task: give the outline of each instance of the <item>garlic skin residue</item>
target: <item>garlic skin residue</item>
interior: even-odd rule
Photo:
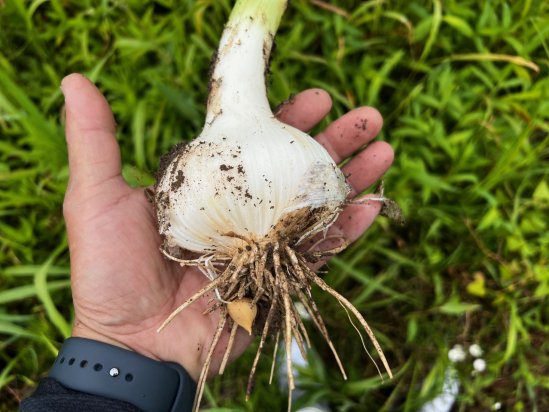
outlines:
[[[252,333],[252,326],[254,321],[257,314],[257,306],[253,304],[251,299],[247,298],[243,298],[227,303],[227,310],[230,317],[240,326],[247,331],[250,336]]]

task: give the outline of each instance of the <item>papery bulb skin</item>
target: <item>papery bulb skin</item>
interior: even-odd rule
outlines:
[[[221,117],[195,140],[181,150],[167,167],[156,188],[157,210],[160,232],[166,239],[169,245],[200,253],[226,253],[242,244],[241,237],[259,242],[280,236],[296,241],[309,229],[319,224],[317,232],[324,229],[338,214],[348,192],[348,187],[340,170],[323,147],[306,134],[271,117],[263,120],[228,117]],[[280,220],[305,208],[310,212],[303,222],[286,222],[286,227],[294,232],[280,231]]]
[[[202,133],[182,150],[172,154],[170,164],[161,171],[156,188],[157,215],[160,231],[170,248],[175,246],[197,253],[227,253],[242,244],[241,238],[261,242],[283,236],[295,242],[304,234],[313,234],[326,228],[337,216],[349,190],[342,173],[323,147],[308,135],[275,119],[267,101],[264,75],[276,28],[266,10],[273,1],[250,1],[239,10],[257,14],[233,14],[224,32],[214,61],[206,119]],[[289,214],[300,217],[288,219]]]

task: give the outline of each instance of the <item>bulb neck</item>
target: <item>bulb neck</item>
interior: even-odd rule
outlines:
[[[219,47],[213,60],[214,69],[210,81],[207,108],[206,125],[212,124],[219,115],[229,113],[235,114],[268,116],[272,114],[267,98],[265,78],[274,37],[288,0],[238,0],[235,5],[222,35]]]

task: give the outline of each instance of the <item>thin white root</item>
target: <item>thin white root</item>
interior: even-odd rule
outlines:
[[[312,250],[316,249],[318,245],[322,244],[324,241],[329,240],[342,238],[342,236],[332,235],[330,236],[328,236],[321,238],[318,240],[312,245],[307,249],[307,252],[311,252]]]
[[[203,288],[196,293],[190,298],[172,312],[168,317],[157,330],[157,333],[161,332],[178,314],[203,295],[216,287],[224,281],[225,281],[228,276],[225,274],[220,276]]]
[[[292,303],[292,310],[294,314],[294,319],[304,339],[306,344],[309,348],[311,347],[311,343],[305,326],[303,322],[297,309],[296,308],[294,303]]]
[[[313,273],[313,280],[319,287],[333,296],[342,304],[353,313],[367,333],[380,357],[381,360],[390,378],[394,377],[383,352],[373,332],[366,321],[357,309],[343,296],[334,290],[325,283],[325,281]]]
[[[311,347],[311,343],[309,339],[309,335],[307,334],[307,330],[293,302],[291,302],[293,322],[294,322],[293,328],[296,330],[295,333],[296,339],[300,347],[301,353],[305,359],[306,356],[305,349],[305,343],[309,347]]]
[[[230,283],[233,285],[226,291],[226,297],[231,295],[234,291],[234,289],[240,285],[236,281],[236,280],[241,270],[243,269],[245,260],[249,259],[247,254],[243,254],[239,257],[237,257],[231,261],[227,267],[226,271],[230,271],[231,275],[230,279]]]
[[[374,359],[369,352],[367,348],[363,337],[360,331],[353,321],[347,308],[339,301],[338,302],[342,307],[345,311],[351,324],[359,336],[360,339],[364,350],[374,365],[382,381],[384,380],[383,377],[382,373],[377,363]]]
[[[273,260],[275,273],[277,281],[280,281],[283,292],[283,298],[285,314],[284,313],[285,326],[284,333],[287,367],[288,387],[290,394],[295,388],[293,376],[291,354],[291,342],[292,336],[291,317],[288,286],[282,275],[279,252],[279,244],[275,243],[273,250]],[[290,403],[289,408],[292,407]]]
[[[273,358],[269,379],[269,385],[273,384],[272,383],[273,378],[276,364],[277,355],[279,340],[280,334],[280,330],[276,335],[274,348],[273,353]]]
[[[369,201],[375,201],[379,202],[384,203],[388,200],[384,195],[384,182],[382,179],[378,188],[374,194],[377,196],[374,196],[368,197],[368,194],[364,197],[357,199],[352,199],[345,202],[349,205],[358,204],[364,204],[368,202]]]
[[[349,245],[349,242],[344,239],[343,237],[339,237],[343,241],[341,245],[330,249],[322,250],[307,252],[308,257],[309,256],[320,257],[326,257],[335,255],[341,252],[346,249]]]
[[[292,402],[292,388],[289,388],[288,395],[288,400],[287,404],[288,404],[287,412],[291,412]]]
[[[300,245],[305,240],[309,239],[318,233],[323,232],[323,237],[326,237],[328,230],[333,223],[338,219],[339,213],[334,213],[334,214],[329,221],[321,221],[305,232],[301,236],[294,245],[296,246]]]
[[[196,259],[186,260],[177,258],[171,255],[165,250],[162,248],[160,248],[161,253],[171,260],[183,264],[181,265],[194,266],[201,266],[204,259],[205,258],[201,257]]]
[[[238,324],[237,323],[233,321],[233,326],[232,324],[231,332],[227,346],[219,371],[219,375],[223,374],[228,361],[229,356],[233,346],[236,333],[238,328]]]
[[[370,195],[366,195],[360,198],[351,199],[346,202],[348,205],[357,204],[363,204],[368,202],[369,201],[376,201],[384,203],[387,199],[384,195],[384,182],[385,181],[381,180],[379,185],[375,192],[373,194],[377,196],[375,196],[367,197]]]
[[[311,298],[311,307],[307,302],[307,297],[300,291],[298,295],[300,300],[313,320],[317,328],[323,336],[332,352],[337,363],[341,373],[344,380],[347,380],[347,376],[344,368],[337,351],[330,338],[326,327],[315,303]]]
[[[197,383],[197,387],[194,401],[193,406],[193,411],[198,412],[206,381],[214,350],[218,343],[228,317],[226,309],[223,308],[220,314],[220,319],[214,336],[212,342],[208,351],[207,356]]]
[[[287,367],[288,387],[290,392],[295,389],[295,385],[293,375],[291,353],[292,333],[291,320],[290,305],[289,298],[286,294],[284,297],[285,317],[285,334],[284,332],[285,343],[286,359]]]
[[[246,401],[248,401],[251,393],[254,378],[257,365],[265,343],[269,329],[270,323],[276,307],[277,298],[277,294],[275,293],[264,325],[261,337],[258,348],[255,355],[251,370],[249,375],[246,393]]]
[[[356,205],[365,204],[369,202],[370,201],[383,202],[387,201],[387,198],[383,196],[380,196],[376,197],[369,197],[358,199],[354,199],[348,202],[349,205]]]
[[[215,288],[214,290],[216,297],[218,301],[223,303],[226,304],[231,303],[228,301],[224,300],[221,296],[219,291],[218,288]]]

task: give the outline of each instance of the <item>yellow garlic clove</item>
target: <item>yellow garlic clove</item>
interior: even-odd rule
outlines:
[[[251,299],[247,298],[242,298],[228,303],[227,306],[228,312],[231,318],[240,326],[244,329],[251,335],[252,331],[252,326],[255,318],[257,314],[257,305],[253,304]]]

